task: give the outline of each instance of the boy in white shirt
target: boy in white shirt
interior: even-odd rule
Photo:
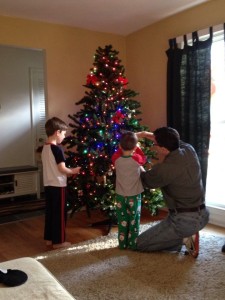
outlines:
[[[65,164],[65,158],[63,149],[60,145],[65,137],[66,131],[68,128],[66,124],[61,120],[59,118],[53,117],[46,122],[45,127],[46,133],[48,138],[43,147],[42,153],[43,175],[43,179],[45,191],[46,206],[45,217],[44,239],[46,240],[46,245],[51,246],[55,249],[69,246],[71,243],[65,241],[66,212],[66,195],[67,177],[79,173],[81,167],[71,168],[67,168]]]

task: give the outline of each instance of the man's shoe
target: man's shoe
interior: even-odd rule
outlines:
[[[225,243],[222,247],[221,251],[225,253]]]
[[[188,238],[187,239],[185,242],[185,246],[187,250],[185,254],[190,254],[192,257],[197,258],[199,254],[199,233],[198,231],[195,235]]]

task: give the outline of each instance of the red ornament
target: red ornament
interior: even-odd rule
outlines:
[[[96,76],[91,74],[88,74],[87,77],[86,84],[89,85],[90,84],[95,85],[98,80]]]
[[[128,84],[128,80],[124,77],[121,77],[121,75],[118,79],[119,82],[123,85],[127,85]]]
[[[125,117],[125,115],[120,112],[122,111],[118,110],[112,118],[112,119],[115,123],[120,124]]]

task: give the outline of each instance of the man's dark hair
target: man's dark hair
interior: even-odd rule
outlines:
[[[159,147],[164,147],[170,151],[173,151],[179,148],[180,142],[180,137],[178,132],[174,128],[168,127],[163,127],[156,129],[154,132],[155,139]]]
[[[127,151],[133,150],[136,146],[138,141],[138,139],[135,133],[134,133],[130,131],[126,131],[128,132],[124,132],[121,137],[120,141],[120,145],[122,149],[122,150]]]
[[[57,130],[63,131],[68,129],[68,127],[65,122],[60,119],[56,117],[54,117],[50,119],[45,123],[46,136],[47,135],[48,137],[53,135]]]

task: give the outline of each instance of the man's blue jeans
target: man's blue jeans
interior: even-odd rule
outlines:
[[[155,226],[151,227],[144,232],[139,235],[137,241],[137,250],[145,252],[162,251],[180,251],[183,243],[183,238],[191,236],[205,227],[209,220],[209,213],[207,209],[203,209],[198,212],[173,213],[169,213],[167,217]]]

